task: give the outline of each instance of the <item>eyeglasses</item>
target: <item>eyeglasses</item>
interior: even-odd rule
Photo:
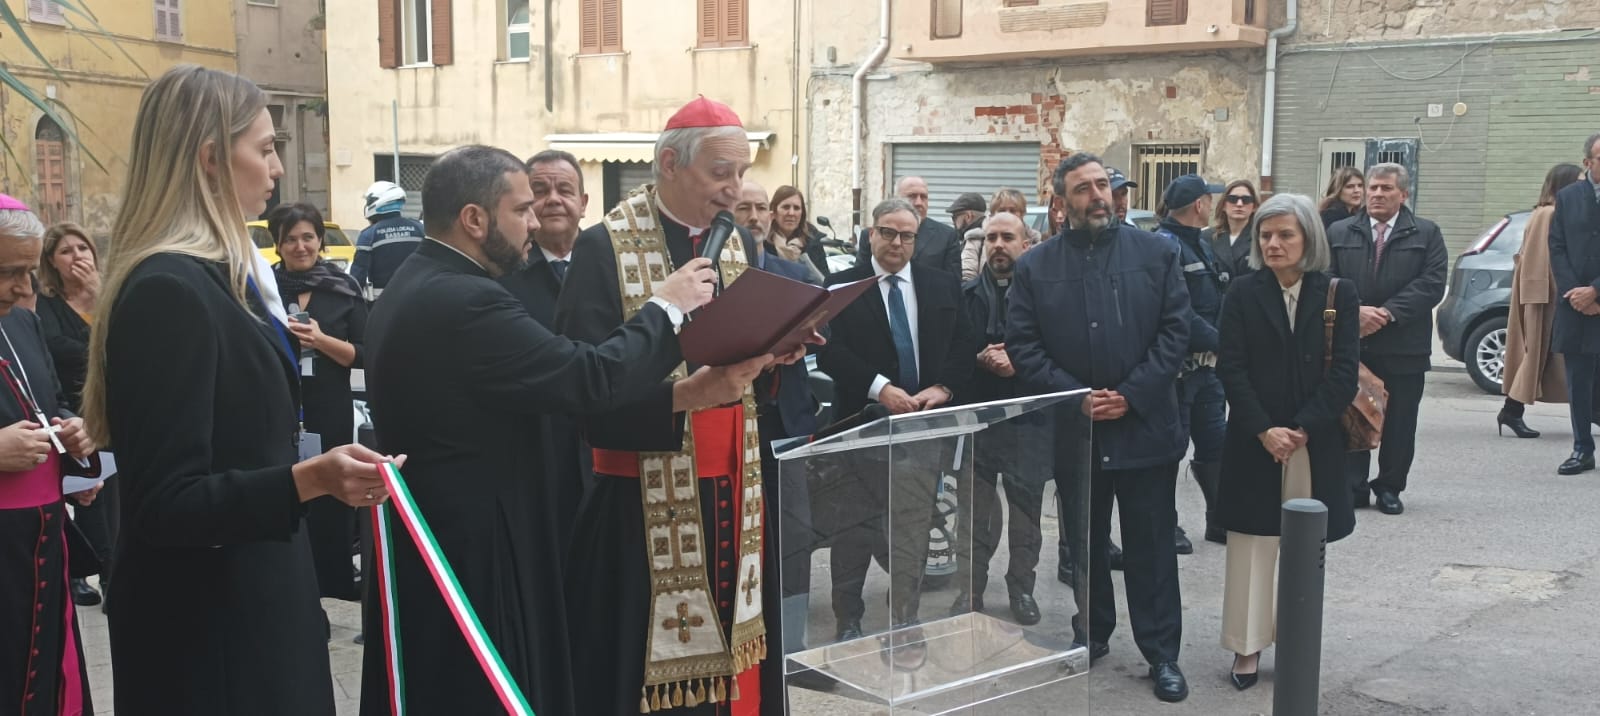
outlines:
[[[873,229],[881,239],[888,243],[893,243],[898,240],[905,244],[909,245],[914,243],[916,239],[916,231],[899,231],[889,227],[877,226]]]
[[[1254,197],[1247,195],[1229,195],[1225,198],[1225,202],[1240,205],[1253,205],[1257,202]]]

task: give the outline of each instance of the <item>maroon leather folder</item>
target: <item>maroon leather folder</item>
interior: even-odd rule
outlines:
[[[679,334],[680,346],[685,359],[691,364],[717,366],[733,364],[763,354],[784,355],[794,351],[849,304],[876,285],[878,279],[872,278],[826,288],[819,287],[760,270],[751,269],[746,271],[714,300],[695,313]]]

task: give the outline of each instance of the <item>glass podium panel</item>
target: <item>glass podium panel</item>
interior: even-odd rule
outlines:
[[[1087,544],[1090,422],[1080,413],[1084,390],[887,417],[819,439],[806,438],[774,444],[786,503],[778,518],[785,675],[791,714],[1087,712],[1088,652],[1074,646],[1072,617],[1089,609],[1085,573],[1061,562]]]

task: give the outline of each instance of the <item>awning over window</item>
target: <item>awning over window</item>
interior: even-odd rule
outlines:
[[[660,133],[618,133],[552,134],[544,137],[550,148],[570,152],[582,162],[639,162],[648,163],[654,161],[653,150]],[[761,150],[770,148],[776,132],[746,132],[750,147],[752,161],[758,156]]]

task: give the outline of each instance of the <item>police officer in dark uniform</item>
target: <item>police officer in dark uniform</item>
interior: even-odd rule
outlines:
[[[371,224],[359,234],[355,258],[349,272],[362,287],[368,303],[376,300],[395,272],[426,235],[421,222],[402,216],[406,197],[404,189],[391,182],[379,180],[369,187],[364,196],[364,214]]]
[[[1192,307],[1187,357],[1179,374],[1180,425],[1193,442],[1194,450],[1190,465],[1192,475],[1201,488],[1206,506],[1206,540],[1225,544],[1226,532],[1218,524],[1215,516],[1222,447],[1226,429],[1226,406],[1223,388],[1214,371],[1218,344],[1218,325],[1223,296],[1230,278],[1228,266],[1219,260],[1201,234],[1208,224],[1213,205],[1211,195],[1223,192],[1221,186],[1208,183],[1198,175],[1184,175],[1171,182],[1162,198],[1167,211],[1156,233],[1176,241],[1181,248],[1181,263]],[[1194,548],[1181,527],[1175,530],[1175,545],[1179,554],[1191,554]]]

